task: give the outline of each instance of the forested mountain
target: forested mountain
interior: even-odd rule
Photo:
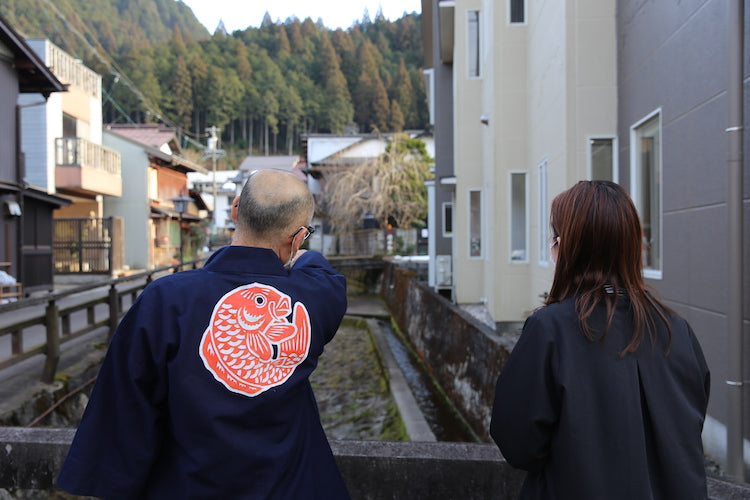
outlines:
[[[267,14],[261,26],[228,34],[220,30],[210,36],[183,2],[172,0],[2,0],[0,14],[27,37],[46,37],[103,75],[104,122],[136,123],[161,122],[181,128],[185,137],[205,143],[205,128],[214,125],[222,129],[223,147],[273,154],[299,149],[299,133],[342,132],[353,125],[363,132],[377,131],[383,132],[426,127],[427,115],[421,67],[421,27],[419,15],[407,15],[391,23],[378,13],[372,21],[365,12],[362,20],[346,30],[331,30],[311,20],[292,18],[275,24]]]

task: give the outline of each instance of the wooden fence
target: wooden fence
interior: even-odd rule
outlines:
[[[59,361],[61,344],[102,327],[108,327],[110,337],[114,332],[120,319],[124,313],[123,298],[130,295],[132,302],[142,290],[158,276],[188,268],[199,268],[205,259],[197,259],[181,265],[167,266],[116,279],[84,285],[67,291],[47,294],[39,297],[28,298],[6,304],[0,306],[0,316],[5,320],[14,316],[28,316],[21,319],[0,322],[0,337],[10,336],[11,355],[0,360],[0,369],[6,368],[38,354],[44,354],[46,358],[41,379],[46,383],[52,383]],[[40,324],[45,328],[46,339],[44,343],[25,349],[23,340],[24,330]],[[62,307],[60,301],[69,297],[108,286],[108,292],[89,300]],[[73,329],[71,317],[75,312],[86,310],[86,319],[83,326]],[[102,303],[108,307],[108,314],[104,318],[96,320],[94,308]],[[31,311],[34,306],[39,311],[31,314],[10,314],[21,310]]]

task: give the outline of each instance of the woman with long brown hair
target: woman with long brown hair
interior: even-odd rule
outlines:
[[[709,397],[709,371],[699,344],[690,326],[648,291],[642,275],[642,233],[638,214],[626,191],[615,183],[604,181],[582,181],[556,197],[551,206],[552,255],[556,262],[553,284],[545,304],[526,320],[521,336],[497,380],[490,433],[509,464],[528,471],[520,498],[620,499],[705,499],[707,495],[701,434]]]

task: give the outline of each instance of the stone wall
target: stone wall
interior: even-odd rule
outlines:
[[[496,334],[493,330],[430,289],[426,284],[413,279],[414,272],[387,262],[384,269],[381,294],[399,328],[407,337],[443,390],[469,423],[479,437],[489,441],[489,427],[496,380],[514,344],[514,339]]]

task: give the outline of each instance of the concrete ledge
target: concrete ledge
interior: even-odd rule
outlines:
[[[412,500],[474,498],[507,500],[516,499],[525,474],[509,466],[494,445],[465,443],[423,442],[342,441],[330,442],[353,499],[379,499],[408,498]],[[13,427],[0,427],[0,489],[51,490],[75,432],[75,429],[33,429]],[[733,500],[750,498],[750,485],[716,477],[708,477],[709,498],[713,500]]]

